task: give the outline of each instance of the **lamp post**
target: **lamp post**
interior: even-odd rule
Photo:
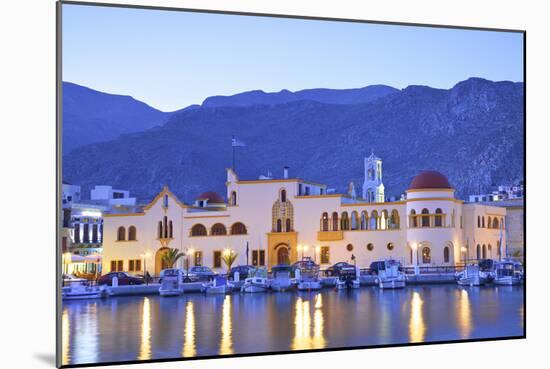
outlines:
[[[186,248],[185,254],[186,258],[186,281],[189,282],[189,258],[190,254],[194,254],[194,252],[195,252],[193,248]]]
[[[414,267],[415,275],[417,275],[419,274],[418,255],[418,246],[416,242],[414,242],[411,244],[411,248],[415,255],[415,260]]]
[[[141,253],[142,260],[143,258],[144,272],[144,278],[147,285],[148,285],[149,280],[147,277],[147,271],[146,260],[151,256],[150,252],[146,252],[142,254]]]

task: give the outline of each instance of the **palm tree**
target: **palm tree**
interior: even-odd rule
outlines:
[[[229,275],[232,266],[237,259],[238,255],[237,253],[236,253],[232,250],[226,250],[223,254],[222,260],[227,267],[227,272]]]
[[[163,253],[162,258],[163,262],[169,267],[167,268],[173,268],[173,267],[176,263],[178,259],[184,256],[184,254],[179,251],[179,250],[175,248],[171,248],[169,249]]]

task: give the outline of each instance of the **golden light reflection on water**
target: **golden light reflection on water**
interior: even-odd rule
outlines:
[[[231,300],[230,296],[225,296],[222,311],[221,335],[220,354],[233,354],[232,339],[232,333],[231,310]]]
[[[468,294],[467,290],[463,289],[460,292],[458,304],[458,322],[459,330],[461,338],[469,338],[472,330],[472,325],[470,300]]]
[[[324,320],[322,308],[322,295],[318,294],[316,297],[313,316],[313,327],[311,322],[310,302],[301,298],[297,298],[295,306],[295,332],[292,344],[292,349],[297,350],[303,349],[322,348],[327,344],[324,335]],[[311,331],[313,329],[313,335]]]
[[[146,360],[151,358],[151,318],[150,303],[149,298],[145,297],[143,303],[142,311],[141,332],[141,339],[140,350],[138,360]]]
[[[423,304],[423,301],[418,292],[413,292],[411,302],[411,308],[409,324],[409,330],[410,342],[424,342],[425,333],[426,329],[424,321],[422,308]]]
[[[62,344],[62,364],[64,365],[69,364],[70,358],[70,326],[68,309],[63,311],[62,318],[62,338],[61,336]]]
[[[184,336],[184,345],[182,353],[183,357],[191,357],[196,355],[195,336],[195,327],[194,306],[192,301],[188,301],[186,305],[185,325]]]

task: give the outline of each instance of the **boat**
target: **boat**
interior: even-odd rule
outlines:
[[[163,275],[159,291],[160,296],[166,297],[175,296],[179,296],[183,294],[183,289],[180,283],[182,275],[181,274],[181,270],[177,269],[163,269]]]
[[[203,284],[203,289],[206,294],[226,294],[232,292],[233,286],[228,282],[226,277],[217,276],[210,282]]]
[[[495,275],[493,283],[497,285],[504,285],[508,286],[517,285],[521,284],[523,280],[523,269],[521,263],[517,261],[510,259],[505,259],[496,263],[495,271]]]
[[[336,282],[336,289],[340,290],[347,289],[356,289],[360,287],[360,282],[358,278],[357,268],[353,266],[351,267],[342,268],[339,273],[339,276]]]
[[[107,296],[106,289],[102,286],[90,286],[86,284],[74,284],[62,288],[62,299],[65,300],[95,299],[102,298]]]
[[[377,266],[377,276],[375,279],[375,283],[382,289],[391,289],[404,288],[406,284],[405,273],[400,270],[400,263],[396,260],[392,259],[388,259],[382,261],[376,262]]]
[[[319,265],[315,264],[310,258],[305,258],[299,263],[295,272],[295,276],[297,283],[297,290],[302,291],[321,290],[321,282],[319,276]]]
[[[271,288],[273,291],[282,292],[292,289],[294,285],[291,275],[292,269],[290,265],[284,264],[280,264],[282,265],[277,265],[272,268],[272,277],[273,277],[270,281]]]
[[[248,277],[250,278],[246,278],[241,288],[241,292],[254,293],[262,292],[266,292],[270,287],[268,279],[264,277]]]
[[[480,286],[486,284],[490,278],[488,272],[481,272],[479,264],[469,264],[462,273],[458,274],[458,279],[457,281],[458,285],[467,286]]]

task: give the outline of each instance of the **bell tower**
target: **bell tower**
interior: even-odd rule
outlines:
[[[370,156],[364,159],[364,179],[362,195],[363,199],[369,202],[384,202],[385,198],[384,193],[384,186],[382,180],[382,160],[374,155],[373,151]]]

